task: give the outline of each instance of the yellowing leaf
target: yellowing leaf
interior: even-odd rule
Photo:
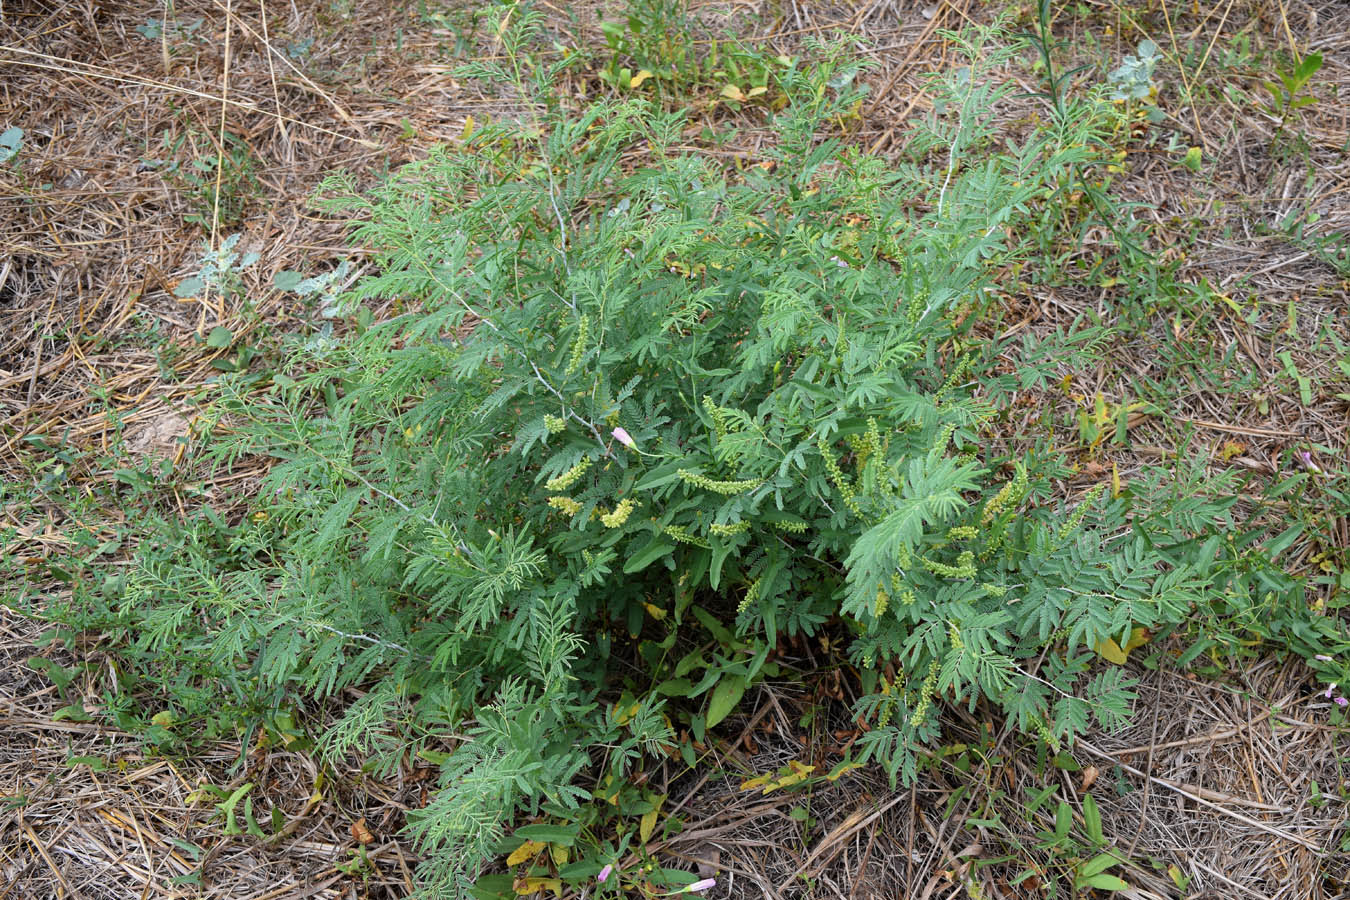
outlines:
[[[626,707],[617,707],[615,714],[615,721],[620,725],[625,725],[635,717],[640,710],[641,706],[640,702],[636,702]]]
[[[744,781],[740,786],[740,791],[762,789],[762,793],[766,794],[795,785],[805,780],[815,769],[815,765],[805,765],[794,760],[789,762],[788,766],[781,768],[775,773],[769,773]]]
[[[1107,639],[1097,643],[1094,649],[1100,656],[1117,665],[1124,665],[1127,661],[1127,653],[1123,651],[1114,639]]]
[[[570,857],[570,848],[562,844],[552,843],[549,846],[550,854],[555,865],[560,867],[566,865]]]
[[[561,880],[557,878],[539,877],[524,877],[516,880],[513,884],[513,889],[517,895],[523,896],[535,893],[542,890],[548,890],[561,897],[562,891]]]
[[[837,765],[826,777],[827,780],[833,782],[837,780],[849,771],[863,767],[865,763],[858,761],[847,761],[847,760]]]
[[[470,139],[474,132],[475,121],[473,115],[467,115],[465,121],[464,127],[461,140],[466,142]]]
[[[1127,662],[1129,651],[1145,644],[1152,638],[1147,630],[1141,627],[1133,630],[1124,648],[1119,645],[1114,639],[1107,639],[1100,642],[1094,648],[1099,655],[1117,665],[1123,665]]]
[[[532,859],[545,849],[546,844],[543,842],[527,840],[509,855],[506,862],[508,866],[515,866]]]
[[[643,815],[640,821],[640,838],[643,844],[647,843],[651,837],[667,795],[663,794],[655,798],[653,809]]]
[[[653,73],[645,69],[641,69],[630,79],[629,87],[633,89],[638,88],[646,79],[653,77]]]
[[[792,760],[789,764],[793,771],[780,778],[775,787],[780,789],[792,786],[804,780],[817,768],[813,765],[804,765]]]
[[[1124,651],[1127,653],[1138,647],[1145,645],[1151,640],[1151,635],[1149,631],[1142,627],[1138,627],[1132,630],[1131,636],[1124,647]]]
[[[654,809],[641,816],[639,832],[641,842],[645,844],[648,842],[657,823],[659,815],[659,809]]]
[[[667,614],[665,610],[651,603],[644,602],[644,606],[648,613],[654,619],[658,621],[663,620]]]
[[[738,101],[745,101],[746,96],[739,87],[733,84],[728,84],[721,90],[721,96],[728,99]]]
[[[766,86],[757,86],[752,88],[747,92],[746,96],[752,98],[766,93],[768,89]]]
[[[740,791],[756,790],[769,784],[774,778],[774,773],[770,772],[744,781],[739,786]]]

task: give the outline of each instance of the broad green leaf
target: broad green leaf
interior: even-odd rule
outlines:
[[[516,829],[514,833],[515,837],[526,840],[549,843],[556,843],[565,846],[572,846],[575,842],[580,830],[580,825],[536,824],[532,824]]]
[[[1091,794],[1085,794],[1082,801],[1084,822],[1087,835],[1094,845],[1100,846],[1105,843],[1100,812]]]
[[[1098,890],[1115,891],[1124,891],[1130,889],[1130,885],[1118,877],[1104,872],[1081,880],[1081,884]]]
[[[177,297],[181,299],[194,297],[201,293],[206,287],[206,282],[201,278],[196,276],[192,276],[182,280],[175,288],[173,294]]]
[[[736,707],[744,694],[746,687],[744,677],[737,675],[724,676],[713,690],[710,697],[707,715],[707,728],[714,727],[727,717]]]
[[[289,270],[284,270],[276,273],[273,279],[274,288],[284,291],[294,291],[304,280],[305,276],[300,272]]]
[[[639,550],[627,559],[624,565],[623,570],[625,574],[631,574],[641,571],[654,562],[670,554],[675,548],[675,543],[661,534],[653,537]]]
[[[1080,869],[1080,874],[1085,877],[1093,876],[1123,862],[1114,852],[1109,851],[1100,854],[1082,865]]]

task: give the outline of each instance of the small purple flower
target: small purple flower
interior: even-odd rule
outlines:
[[[1304,467],[1308,470],[1315,473],[1320,473],[1323,471],[1313,461],[1310,451],[1300,451],[1298,455],[1299,459]]]
[[[698,881],[686,887],[684,891],[690,893],[698,893],[714,887],[717,881],[713,878],[707,878]]]
[[[613,871],[613,865],[605,865],[597,876],[597,883],[604,883]]]
[[[1333,661],[1333,657],[1325,654],[1316,654],[1315,659],[1323,661]]]
[[[1324,698],[1331,699],[1333,690],[1337,687],[1337,683],[1331,683],[1323,694]]]
[[[612,432],[613,437],[623,444],[631,449],[636,449],[636,442],[623,427],[615,427]]]
[[[1350,704],[1350,700],[1347,700],[1347,698],[1340,696],[1334,697],[1334,702],[1339,706],[1343,708]]]

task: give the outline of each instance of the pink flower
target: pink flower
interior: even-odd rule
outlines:
[[[686,887],[684,891],[690,893],[698,893],[713,887],[716,883],[715,878],[706,878],[698,881]]]
[[[1337,683],[1332,682],[1327,688],[1323,695],[1325,698],[1330,699],[1332,695],[1332,691],[1337,687]]]
[[[1334,697],[1334,701],[1338,706],[1345,707],[1350,704],[1350,700],[1348,700],[1344,697],[1340,696]]]
[[[613,865],[605,865],[597,876],[597,883],[604,883],[613,871]]]
[[[636,444],[634,440],[624,428],[620,427],[616,427],[612,433],[613,437],[626,446],[632,449],[636,449]]]
[[[1316,654],[1315,659],[1323,661],[1332,661],[1333,657],[1328,655],[1322,654]]]
[[[1300,460],[1305,468],[1311,472],[1318,473],[1322,471],[1313,461],[1310,452],[1306,451],[1300,451],[1298,455]]]

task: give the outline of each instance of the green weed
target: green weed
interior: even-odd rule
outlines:
[[[225,154],[211,153],[197,155],[196,148],[203,143],[212,143],[212,139],[202,133],[184,132],[174,137],[165,134],[162,141],[162,157],[143,159],[145,165],[163,172],[170,184],[185,194],[190,208],[184,216],[185,221],[210,229],[214,223],[223,228],[233,228],[241,222],[248,205],[261,189],[256,175],[260,164],[246,143],[235,135],[225,133]],[[180,158],[187,152],[192,157],[185,161]]]
[[[601,23],[608,58],[597,74],[603,82],[621,91],[639,91],[645,83],[659,94],[681,101],[709,89],[726,102],[738,105],[767,96],[779,71],[794,64],[792,59],[745,47],[738,40],[697,40],[685,0],[630,0],[623,20]]]
[[[641,97],[631,70],[622,94],[575,110],[556,100],[555,85],[582,56],[538,54],[539,17],[517,6],[496,27],[502,50],[460,73],[510,87],[528,107],[402,168],[370,192],[343,175],[327,180],[318,202],[374,252],[375,270],[347,288],[345,268],[315,279],[282,272],[275,285],[318,304],[314,331],[291,340],[278,370],[228,373],[217,382],[200,462],[218,472],[261,458],[268,466],[247,506],[180,520],[154,481],[127,475],[122,502],[141,511],[135,565],[112,570],[87,553],[66,577],[73,599],[47,616],[107,634],[122,667],[108,704],[117,723],[153,733],[169,747],[249,726],[297,740],[296,703],[363,689],[317,746],[331,759],[359,751],[379,773],[417,757],[439,767],[438,792],[410,818],[429,892],[486,897],[561,888],[666,894],[694,880],[643,855],[658,827],[676,827],[640,774],[655,758],[694,771],[755,684],[784,673],[772,650],[794,636],[827,637],[857,676],[858,757],[908,784],[941,734],[941,704],[985,705],[1053,755],[1093,723],[1116,728],[1127,720],[1134,685],[1119,664],[1146,634],[1183,642],[1182,663],[1223,660],[1266,638],[1333,666],[1350,645],[1278,563],[1302,530],[1276,533],[1238,502],[1242,479],[1211,472],[1188,452],[1125,485],[1104,481],[1069,499],[1056,499],[1072,462],[1046,438],[1003,451],[995,429],[1020,392],[1046,390],[1074,367],[1095,364],[1112,329],[1085,321],[1047,339],[1000,340],[979,327],[998,315],[996,279],[1034,265],[1093,224],[1115,228],[1115,251],[1087,261],[1062,253],[1062,267],[1168,273],[1138,246],[1108,190],[1113,106],[1100,95],[1074,96],[1056,63],[1046,1],[1033,40],[1042,60],[1051,119],[1019,144],[1003,140],[993,115],[1008,91],[984,71],[1027,46],[997,46],[991,31],[952,37],[971,63],[935,85],[936,110],[910,137],[911,158],[895,169],[844,146],[835,125],[861,102],[860,63],[836,45],[763,69],[777,143],[753,169],[684,152],[685,116]],[[1075,890],[1117,890],[1117,865],[1089,796],[1079,830],[1059,803],[1039,846]],[[661,5],[622,33],[623,53],[682,79],[680,6]],[[1131,399],[1093,398],[1069,424],[1088,448],[1127,441],[1129,415],[1156,407],[1144,384]],[[181,291],[235,290],[243,258],[228,239]],[[244,787],[216,798],[228,830],[262,833]],[[1301,491],[1306,479],[1276,485],[1272,499]],[[791,789],[796,769],[772,775],[774,789]],[[503,855],[513,875],[480,873]],[[212,332],[217,350],[234,346],[234,334]]]

